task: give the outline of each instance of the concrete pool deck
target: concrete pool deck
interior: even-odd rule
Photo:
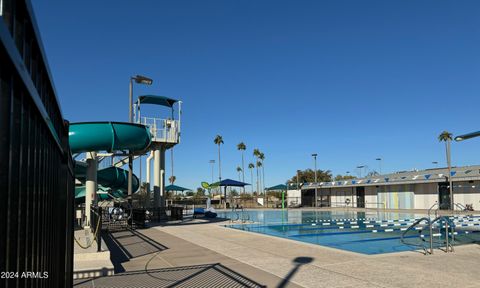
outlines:
[[[263,271],[281,278],[288,277],[291,283],[304,287],[480,287],[480,245],[474,244],[455,246],[455,253],[445,253],[437,249],[433,255],[426,256],[418,252],[414,251],[374,255],[365,255],[287,239],[223,227],[227,222],[196,224],[202,221],[198,220],[189,224],[183,223],[149,228],[159,230]],[[295,263],[298,257],[311,257],[311,263]]]
[[[133,231],[118,231],[106,235],[105,240],[111,251],[111,259],[115,266],[115,275],[74,280],[74,287],[192,287],[276,287],[295,288],[302,287],[265,271],[251,266],[230,257],[205,248],[195,244],[194,241],[186,241],[156,228],[150,228]]]

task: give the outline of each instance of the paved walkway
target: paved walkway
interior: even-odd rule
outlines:
[[[258,269],[227,256],[194,244],[195,237],[187,240],[181,239],[156,228],[132,231],[125,231],[113,233],[106,240],[111,252],[116,272],[115,276],[102,277],[84,280],[75,280],[74,287],[290,287],[294,288],[299,286],[288,282],[282,278],[262,270]]]
[[[474,244],[455,247],[455,253],[445,253],[437,250],[434,255],[425,256],[415,251],[377,255],[366,255],[270,236],[227,228],[217,224],[203,224],[201,225],[173,225],[154,228],[199,245],[205,248],[230,257],[246,264],[282,278],[289,274],[291,282],[304,287],[394,287],[480,287],[480,246]]]

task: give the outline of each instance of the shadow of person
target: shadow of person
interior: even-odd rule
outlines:
[[[302,265],[308,264],[312,262],[313,260],[313,258],[309,257],[296,257],[293,261],[295,267],[291,270],[277,287],[280,288],[286,287],[288,283],[293,276],[298,270]]]

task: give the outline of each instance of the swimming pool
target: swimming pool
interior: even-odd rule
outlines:
[[[414,230],[405,237],[410,245],[405,245],[401,240],[401,235],[415,220],[426,216],[421,214],[405,213],[381,212],[374,211],[370,212],[347,211],[337,210],[330,211],[298,210],[248,210],[243,212],[239,211],[219,212],[219,217],[236,220],[230,224],[225,226],[230,228],[259,233],[304,242],[365,254],[377,254],[417,250],[424,240]],[[455,245],[475,242],[480,240],[477,229],[480,225],[479,218],[475,218],[468,223],[469,232],[459,231],[456,237]],[[453,220],[461,229],[465,220],[458,218]],[[435,245],[440,248],[442,235],[438,235],[439,239]]]

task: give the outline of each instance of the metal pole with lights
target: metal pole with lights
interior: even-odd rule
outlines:
[[[382,158],[378,157],[380,158],[376,158],[376,161],[379,161],[379,174],[382,175]]]
[[[479,137],[480,135],[480,131],[475,131],[477,132],[474,132],[457,136],[453,139],[458,142],[465,140],[471,139],[472,138]],[[451,178],[451,174],[450,177],[448,178]],[[453,197],[453,194],[452,195]],[[453,206],[453,203],[452,204]]]
[[[318,197],[317,192],[318,194],[317,183],[317,154],[313,152],[312,157],[314,157],[314,169],[315,187],[315,202],[314,207],[317,208]]]
[[[135,122],[133,120],[133,81],[138,84],[151,85],[153,82],[153,80],[144,76],[139,75],[135,75],[137,76],[130,77],[129,90],[129,122],[131,123]],[[129,167],[128,182],[128,192],[129,202],[131,205],[132,201],[133,187],[132,188],[133,178],[133,155],[129,150],[128,169]]]
[[[366,167],[364,165],[360,165],[355,168],[359,169],[356,171],[359,171],[359,178],[362,178],[362,170],[360,170]]]
[[[214,181],[214,168],[215,160],[209,160],[209,162],[211,165],[211,182],[213,185]]]

